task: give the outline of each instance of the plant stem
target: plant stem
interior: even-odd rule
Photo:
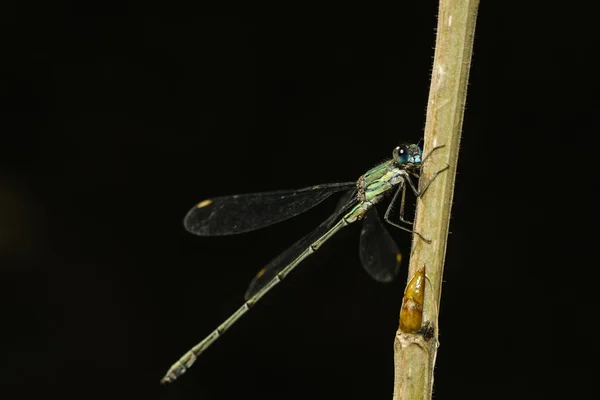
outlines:
[[[426,191],[417,201],[417,210],[413,228],[432,241],[430,245],[415,235],[409,264],[409,281],[421,267],[426,266],[427,283],[424,298],[423,327],[427,328],[416,333],[404,332],[399,329],[394,342],[395,366],[394,400],[407,399],[431,399],[433,388],[434,372],[438,343],[438,319],[443,271],[461,132],[473,44],[473,39],[479,0],[440,0],[435,52],[425,126],[424,155],[428,154],[434,146],[445,145],[434,152],[424,165],[420,184],[427,182],[436,172],[448,166],[450,167],[439,174]]]

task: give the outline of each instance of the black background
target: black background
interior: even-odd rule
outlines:
[[[325,15],[325,10],[271,8],[215,12],[165,3],[120,6],[26,5],[3,12],[0,123],[0,314],[2,321],[0,380],[2,399],[47,397],[168,399],[299,398],[390,399],[393,387],[393,344],[406,273],[391,285],[375,283],[361,268],[358,256],[358,227],[348,228],[309,259],[208,350],[184,376],[171,385],[158,384],[169,365],[240,306],[248,283],[263,265],[327,216],[336,202],[332,199],[301,217],[249,234],[217,238],[198,238],[183,230],[182,217],[195,203],[207,197],[352,180],[387,157],[398,143],[422,138],[435,34],[437,3],[405,2],[400,9],[347,8]],[[478,21],[448,245],[440,320],[440,341],[435,382],[435,398],[589,398],[598,377],[596,207],[597,177],[598,38],[591,9],[526,8],[501,2],[482,2]],[[403,250],[408,253],[410,235],[391,230]]]

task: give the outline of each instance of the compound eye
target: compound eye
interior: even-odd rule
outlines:
[[[405,145],[401,145],[401,146],[396,147],[393,152],[393,157],[395,161],[399,164],[404,164],[408,162],[409,154],[408,149]]]

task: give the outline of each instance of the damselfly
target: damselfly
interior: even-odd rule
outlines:
[[[410,176],[418,178],[423,163],[431,153],[422,159],[422,151],[416,143],[395,147],[391,158],[368,171],[355,182],[322,184],[295,190],[285,190],[220,197],[204,200],[191,209],[184,219],[184,226],[189,232],[202,236],[216,236],[242,233],[262,228],[286,220],[311,209],[336,192],[346,191],[332,215],[311,232],[275,258],[255,276],[245,295],[245,303],[215,330],[176,361],[162,379],[162,383],[173,381],[183,374],[194,362],[198,356],[229,328],[271,289],[280,282],[302,261],[320,248],[322,244],[344,227],[358,220],[362,220],[359,255],[362,265],[372,278],[381,282],[389,282],[395,278],[400,264],[400,254],[394,241],[379,218],[375,205],[395,190],[394,195],[384,215],[384,220],[391,225],[418,235],[425,241],[430,242],[417,232],[390,220],[390,211],[401,194],[399,220],[409,225],[413,223],[404,219],[404,209],[406,186],[410,187],[417,197],[421,196],[436,176],[449,166],[436,172],[428,182],[418,191]]]

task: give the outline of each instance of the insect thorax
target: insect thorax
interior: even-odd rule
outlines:
[[[358,179],[357,184],[358,193],[357,196],[359,201],[375,203],[379,202],[388,192],[396,187],[399,183],[404,182],[405,178],[406,172],[397,167],[397,165],[392,161],[388,161],[370,170]]]

